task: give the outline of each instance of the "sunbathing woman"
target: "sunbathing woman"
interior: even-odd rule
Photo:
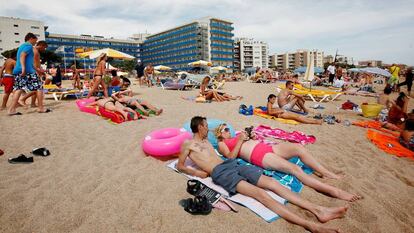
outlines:
[[[401,145],[402,145],[412,151],[414,151],[414,118],[410,118],[406,121],[404,130],[401,133],[399,140]]]
[[[288,111],[281,108],[275,108],[273,107],[276,102],[276,95],[272,94],[268,96],[268,102],[267,104],[268,114],[272,116],[276,116],[276,117],[285,119],[294,120],[302,123],[309,124],[316,124],[321,125],[323,122],[323,120],[313,119],[304,117],[298,114],[291,112]]]
[[[104,108],[107,110],[108,110],[120,113],[125,118],[123,119],[128,119],[128,113],[132,113],[133,115],[133,119],[136,120],[138,119],[138,116],[136,112],[130,108],[124,106],[117,101],[116,101],[111,98],[97,98],[96,97],[95,102],[90,103],[86,106],[92,106],[96,105]]]
[[[92,88],[88,94],[86,98],[88,98],[98,91],[99,85],[102,85],[103,90],[104,94],[105,97],[108,98],[108,90],[106,84],[103,79],[103,75],[105,74],[105,66],[107,58],[107,54],[103,53],[97,58],[96,68],[94,72],[93,84]]]
[[[341,178],[342,177],[328,170],[315,160],[315,159],[301,144],[285,143],[281,143],[273,146],[265,144],[257,140],[248,138],[247,134],[243,132],[232,139],[229,129],[226,124],[222,124],[215,130],[215,134],[218,139],[218,151],[227,158],[231,159],[239,157],[257,166],[267,169],[275,170],[294,175],[296,177],[306,185],[318,191],[343,200],[350,201],[355,201],[362,198],[361,196],[349,193],[345,191],[327,184],[323,183],[317,179],[303,172],[301,168],[287,161],[291,158],[296,156],[300,158],[302,162],[317,172],[320,176],[335,179]]]
[[[231,95],[222,92],[218,92],[214,90],[208,90],[208,85],[210,81],[211,78],[208,76],[206,76],[202,81],[200,88],[200,95],[205,97],[206,100],[215,100],[219,102],[233,100],[242,99],[242,97],[241,96],[237,96],[235,97]]]
[[[385,128],[396,131],[402,131],[404,128],[404,124],[408,117],[407,113],[408,109],[408,105],[409,99],[405,94],[405,93],[401,92],[398,97],[397,99],[390,109],[388,115],[388,122],[383,125]]]
[[[147,101],[138,98],[132,97],[132,91],[130,90],[127,90],[123,91],[114,93],[111,97],[115,100],[121,103],[127,104],[128,107],[133,107],[137,108],[142,111],[144,115],[149,116],[150,112],[143,107],[144,106],[148,108],[150,110],[154,111],[156,115],[160,115],[162,113],[163,109],[159,109],[155,107]]]

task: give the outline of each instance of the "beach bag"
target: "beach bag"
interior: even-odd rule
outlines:
[[[352,110],[355,108],[353,107],[357,107],[359,106],[349,100],[347,101],[346,102],[342,104],[342,109],[347,110]]]

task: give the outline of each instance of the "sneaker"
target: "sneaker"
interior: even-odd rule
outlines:
[[[13,158],[9,158],[8,162],[14,164],[21,163],[32,163],[33,161],[33,157],[26,157],[25,155],[21,154],[17,157]]]

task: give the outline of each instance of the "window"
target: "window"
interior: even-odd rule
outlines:
[[[13,34],[18,35],[20,34],[17,32]]]
[[[18,27],[18,25],[16,24],[12,25],[15,27]]]
[[[39,27],[37,26],[31,26],[32,29],[39,29]]]

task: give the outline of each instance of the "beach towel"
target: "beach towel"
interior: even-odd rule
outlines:
[[[282,123],[296,125],[300,124],[300,123],[294,120],[290,120],[281,118],[278,118],[274,116],[269,115],[266,111],[263,111],[263,110],[259,108],[255,108],[253,114],[257,116],[263,117],[264,118],[278,121]]]
[[[353,125],[365,128],[369,128],[377,130],[394,136],[397,137],[398,137],[400,133],[398,132],[389,130],[382,127],[382,123],[380,121],[376,121],[372,120],[373,121],[356,121],[352,123]]]
[[[312,135],[307,135],[299,131],[287,132],[281,129],[276,128],[272,128],[268,126],[264,125],[259,125],[259,126],[253,129],[253,131],[256,135],[258,139],[259,140],[265,143],[270,144],[276,144],[277,142],[267,140],[266,138],[270,138],[283,140],[296,143],[299,143],[303,145],[315,143],[316,139],[316,137]]]
[[[213,101],[209,100],[205,100],[205,99],[203,100],[198,97],[191,96],[189,97],[182,96],[181,98],[188,101],[199,103],[210,103]]]
[[[399,157],[408,157],[412,159],[414,159],[414,152],[406,148],[399,143],[398,138],[390,135],[384,134],[368,129],[367,134],[367,138],[380,149],[387,153],[395,155]]]
[[[212,181],[211,177],[203,178],[196,177],[181,173],[190,179],[196,179],[206,185],[210,188],[220,193],[223,197],[240,204],[248,208],[266,221],[268,222],[272,222],[280,218],[278,215],[254,199],[241,194],[237,194],[232,196],[229,196],[228,192],[224,190],[221,186],[217,185]],[[265,175],[271,176],[277,180],[283,185],[295,192],[300,192],[303,186],[297,179],[298,178],[288,175],[272,171],[264,171]],[[287,201],[274,193],[273,192],[267,191],[270,196],[278,202],[283,204],[287,204]],[[178,160],[178,158],[167,165],[171,169],[179,173],[176,167]],[[188,158],[185,165],[197,168],[195,164]],[[240,159],[238,159],[238,163],[254,166]],[[304,171],[309,174],[312,170],[308,168],[304,168]],[[293,161],[300,165],[300,161]]]

